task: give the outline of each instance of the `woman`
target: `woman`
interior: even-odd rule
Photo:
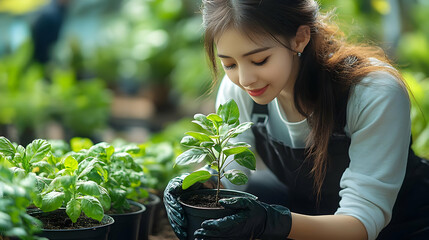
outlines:
[[[211,238],[318,239],[427,239],[429,235],[429,168],[426,162],[416,157],[410,149],[410,105],[407,90],[398,71],[394,69],[381,50],[370,47],[348,44],[337,29],[327,24],[327,19],[319,13],[319,7],[314,0],[203,0],[202,8],[206,50],[216,79],[217,68],[216,59],[219,58],[226,73],[218,91],[217,105],[233,98],[240,108],[240,121],[254,121],[252,132],[248,132],[241,140],[251,144],[274,177],[258,177],[258,171],[252,174],[247,191],[257,194],[260,200],[228,199],[221,202],[225,207],[239,209],[239,213],[222,219],[207,220],[195,233],[195,237],[207,239]],[[183,238],[186,225],[175,197],[181,190],[181,177],[172,180],[165,190],[165,203],[171,224],[179,238]],[[264,196],[277,196],[276,202],[282,205],[270,205],[270,199]],[[287,198],[282,199],[280,193]]]

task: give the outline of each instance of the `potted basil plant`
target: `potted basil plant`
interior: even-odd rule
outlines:
[[[102,239],[107,237],[110,227],[114,223],[113,218],[104,214],[104,209],[110,206],[110,198],[106,190],[93,179],[107,179],[107,175],[102,167],[104,163],[93,157],[84,157],[75,153],[56,156],[52,153],[52,147],[46,140],[40,139],[34,140],[25,147],[11,143],[6,137],[0,137],[0,158],[4,158],[13,166],[11,170],[17,175],[24,176],[35,176],[35,185],[34,192],[31,192],[31,202],[39,209],[28,209],[29,214],[43,223],[42,232],[38,235],[52,239],[76,238],[77,234],[79,239]],[[98,178],[94,178],[97,174]]]
[[[203,189],[192,191],[188,191],[179,196],[178,200],[182,205],[188,220],[187,230],[189,239],[194,239],[194,231],[199,228],[204,220],[218,218],[233,214],[232,210],[222,208],[218,203],[219,199],[237,196],[242,196],[256,199],[256,197],[244,192],[221,189],[221,178],[225,178],[235,185],[242,185],[248,182],[248,177],[242,171],[235,169],[225,169],[229,164],[234,161],[240,165],[255,171],[256,165],[255,155],[250,149],[250,145],[244,142],[235,142],[230,141],[251,127],[252,122],[239,123],[239,110],[237,105],[233,100],[229,100],[218,108],[216,114],[213,113],[206,116],[202,114],[195,114],[193,122],[198,124],[205,132],[198,132],[194,131],[186,132],[186,136],[182,138],[181,144],[191,148],[177,157],[175,161],[176,165],[186,165],[197,164],[205,161],[216,173],[214,174],[207,170],[197,170],[188,175],[183,181],[182,188],[186,189],[198,182],[204,182],[213,177],[217,177],[217,185],[216,189]]]
[[[100,142],[87,149],[79,151],[84,153],[88,156],[95,157],[104,163],[103,168],[107,175],[106,181],[101,181],[101,185],[105,188],[109,195],[111,200],[109,208],[105,208],[105,213],[113,217],[115,223],[112,227],[109,235],[109,239],[138,239],[141,218],[146,209],[144,205],[131,200],[130,193],[141,184],[140,180],[143,174],[141,166],[137,164],[131,154],[140,150],[137,146],[130,145],[115,149],[115,147],[105,142]]]

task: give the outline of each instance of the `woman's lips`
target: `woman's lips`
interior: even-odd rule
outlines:
[[[259,96],[263,94],[266,90],[268,86],[268,85],[263,88],[252,90],[248,90],[246,91],[250,94],[249,95],[256,97],[254,96]]]

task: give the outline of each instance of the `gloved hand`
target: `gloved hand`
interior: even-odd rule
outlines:
[[[268,239],[286,239],[289,234],[291,228],[292,222],[291,214],[288,208],[278,205],[271,205],[247,198],[239,197],[232,197],[234,198],[223,199],[218,202],[226,208],[240,210],[237,214],[227,216],[223,218],[212,220],[207,220],[202,223],[202,228],[195,230],[195,236],[199,239],[253,239],[257,238]]]
[[[204,188],[214,188],[217,178],[213,177],[203,184],[198,182],[193,185],[189,188],[185,190],[182,189],[182,184],[185,177],[189,175],[189,173],[186,173],[174,178],[170,180],[164,191],[164,203],[167,215],[170,223],[177,237],[182,240],[187,238],[186,228],[187,224],[187,220],[184,214],[184,211],[180,203],[178,202],[177,197],[181,195],[185,191],[189,191]],[[208,166],[204,166],[201,170],[206,170],[212,172],[215,171]]]

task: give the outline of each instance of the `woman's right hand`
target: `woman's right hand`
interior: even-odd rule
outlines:
[[[187,238],[186,228],[187,220],[184,214],[184,211],[180,203],[178,202],[177,197],[183,193],[182,184],[184,178],[189,174],[187,173],[180,176],[174,178],[170,180],[167,186],[164,191],[164,203],[169,222],[173,229],[177,237],[182,240]]]
[[[164,191],[164,203],[167,215],[170,223],[177,237],[182,240],[187,238],[186,228],[187,226],[187,220],[183,209],[181,205],[177,199],[184,191],[188,191],[193,190],[204,188],[215,188],[216,184],[217,178],[213,177],[203,184],[198,182],[193,185],[189,188],[185,190],[182,189],[182,184],[185,177],[189,175],[189,173],[185,173],[181,175],[170,180],[167,186]],[[207,166],[204,166],[201,170],[211,171],[213,175],[213,170]]]

